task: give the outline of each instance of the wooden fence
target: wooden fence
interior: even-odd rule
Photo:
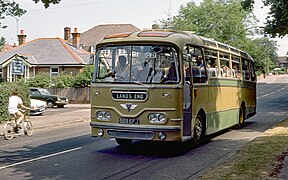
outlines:
[[[68,98],[69,99],[69,103],[73,104],[78,103],[90,103],[90,87],[86,87],[82,88],[48,88],[48,91],[52,94],[58,95],[60,96],[64,96]]]

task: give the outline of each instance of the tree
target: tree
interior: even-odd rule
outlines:
[[[208,38],[212,38],[216,40],[230,45],[235,46],[240,48],[246,40],[248,34],[250,35],[256,23],[256,19],[253,14],[250,13],[250,11],[244,11],[238,0],[205,0],[198,6],[193,2],[188,2],[185,6],[181,6],[179,11],[179,15],[175,16],[173,20],[173,28],[177,30],[189,30],[195,32],[195,33]]]
[[[8,27],[6,25],[2,25],[1,20],[5,19],[5,17],[10,16],[15,17],[19,17],[26,13],[26,10],[25,10],[21,8],[20,7],[18,3],[14,2],[14,0],[12,2],[9,0],[0,0],[0,28],[4,28]],[[34,1],[36,3],[41,2],[43,3],[45,8],[47,8],[51,5],[49,4],[57,4],[61,2],[61,0],[31,0]]]
[[[258,74],[264,70],[264,71],[268,73],[269,72],[274,68],[277,61],[277,56],[278,58],[277,51],[277,46],[276,41],[270,40],[269,38],[265,37],[261,38],[259,38],[252,40],[248,41],[244,50],[248,52],[253,58],[255,62],[255,68],[258,72]]]
[[[0,39],[0,52],[3,51],[3,47],[5,43],[5,39],[6,38],[2,37]]]
[[[51,5],[49,4],[57,4],[61,2],[61,0],[32,0],[36,3],[41,2],[43,3],[45,8],[47,8]]]
[[[0,20],[5,19],[6,16],[20,17],[22,15],[26,13],[26,11],[22,9],[21,9],[17,3],[13,1],[11,2],[8,0],[0,0]],[[5,28],[8,26],[2,25],[2,24],[0,21],[0,28]]]
[[[264,4],[264,6],[270,6],[270,12],[269,12],[267,17],[266,18],[265,26],[264,30],[266,33],[271,35],[271,37],[277,37],[275,36],[281,37],[285,36],[288,32],[288,1],[286,0],[261,0]],[[252,0],[243,0],[242,2],[242,6],[246,9],[251,10],[253,9],[254,1]]]
[[[248,52],[255,60],[256,70],[260,71],[265,68],[266,71],[274,67],[277,55],[276,52],[277,50],[275,41],[271,41],[267,38],[252,39],[251,36],[257,31],[256,24],[257,20],[250,10],[244,10],[240,2],[236,0],[204,0],[198,7],[194,2],[190,2],[185,5],[180,7],[179,14],[173,17],[171,24],[173,29],[178,30],[192,31],[196,34],[222,42]],[[164,26],[160,25],[158,26],[162,27]]]

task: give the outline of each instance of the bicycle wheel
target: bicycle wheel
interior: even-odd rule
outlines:
[[[33,133],[33,126],[31,122],[29,121],[25,121],[24,124],[24,134],[28,136],[31,136]]]
[[[3,128],[4,137],[6,140],[10,140],[13,139],[15,134],[14,129],[15,127],[13,123],[9,122],[5,124]]]

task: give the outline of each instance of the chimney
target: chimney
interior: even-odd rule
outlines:
[[[18,36],[18,40],[19,46],[25,43],[26,43],[26,36],[28,36],[24,34],[24,30],[20,30],[20,34],[16,35]]]
[[[70,39],[71,29],[70,27],[65,27],[64,30],[64,40],[69,40]]]
[[[74,28],[74,32],[70,34],[72,34],[72,43],[75,48],[76,46],[76,49],[78,49],[80,44],[80,32],[79,34],[77,28]]]

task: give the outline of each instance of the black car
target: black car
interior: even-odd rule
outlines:
[[[30,88],[30,98],[42,100],[47,102],[47,106],[50,108],[55,107],[53,106],[62,107],[63,109],[64,105],[67,105],[69,101],[66,97],[62,96],[55,95],[51,95],[47,89],[41,88]]]

